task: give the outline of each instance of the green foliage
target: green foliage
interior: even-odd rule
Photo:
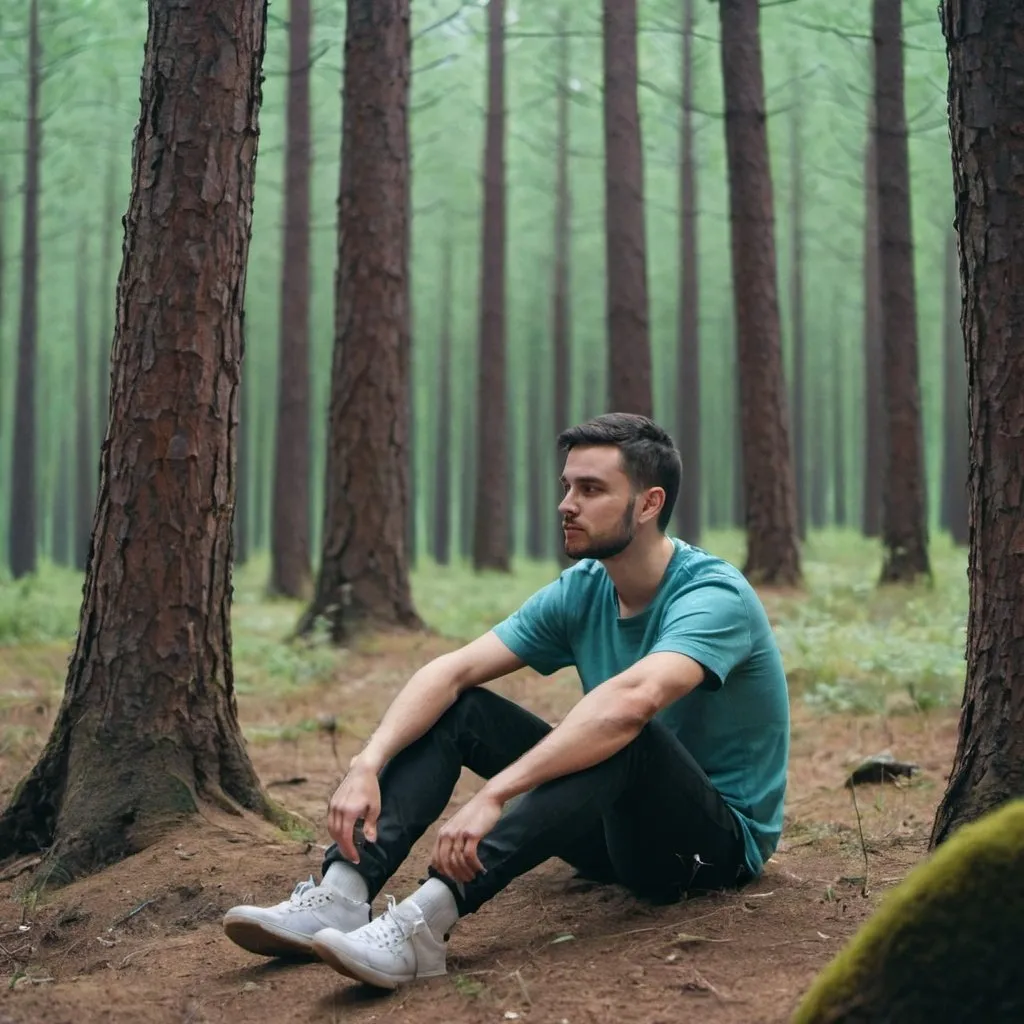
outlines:
[[[0,646],[44,643],[49,641],[72,642],[77,632],[81,598],[82,577],[76,572],[47,563],[41,566],[38,573],[15,582],[0,578]]]
[[[1019,982],[1020,949],[1024,940],[1024,800],[1016,800],[958,831],[925,862],[915,868],[815,981],[793,1018],[793,1024],[828,1024],[893,1021],[902,1024],[931,1024],[935,1021],[958,1020],[1000,1024],[1024,1020],[1024,991]]]

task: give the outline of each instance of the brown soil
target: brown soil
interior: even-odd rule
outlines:
[[[209,812],[138,856],[31,904],[18,897],[27,874],[0,882],[0,1022],[148,1024],[236,1021],[401,1021],[645,1022],[699,1019],[705,1024],[753,1024],[786,1021],[807,984],[892,886],[925,854],[930,821],[953,754],[957,715],[947,712],[872,718],[819,717],[795,700],[790,785],[784,841],[761,879],[741,892],[699,898],[669,907],[644,906],[618,887],[581,885],[566,865],[553,861],[524,877],[456,928],[446,976],[383,995],[344,979],[322,964],[288,965],[261,960],[231,945],[218,925],[224,910],[240,902],[270,903],[286,897],[297,880],[318,872],[326,802],[340,775],[330,731],[296,731],[287,739],[254,741],[249,748],[261,776],[278,799],[316,824],[317,843],[293,841],[262,822]],[[294,725],[330,713],[337,715],[336,756],[344,764],[412,668],[445,646],[440,640],[405,635],[353,655],[335,684],[277,698],[242,697],[240,711],[245,727]],[[0,746],[0,803],[39,750],[54,710],[54,699],[23,678],[10,683],[4,716],[10,740]],[[850,792],[841,785],[852,763],[885,747],[923,769],[910,783],[858,787],[864,846]],[[523,672],[497,688],[555,722],[577,696],[571,672],[544,681]],[[427,866],[429,834],[387,890],[404,896]],[[476,782],[467,776],[456,791],[453,808],[470,795]]]

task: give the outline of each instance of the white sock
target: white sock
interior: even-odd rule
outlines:
[[[323,878],[323,884],[337,893],[356,902],[363,903],[368,902],[368,887],[366,882],[353,865],[344,861],[335,861],[329,867]]]
[[[406,899],[417,905],[436,940],[443,942],[459,917],[454,895],[448,886],[438,878],[431,877],[417,890]]]

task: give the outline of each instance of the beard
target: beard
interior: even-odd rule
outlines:
[[[580,539],[585,541],[585,547],[570,551],[568,538],[565,542],[565,555],[574,560],[590,559],[603,560],[612,558],[622,553],[631,543],[635,536],[635,529],[632,518],[636,500],[635,496],[629,502],[617,527],[612,531],[596,537],[581,534]]]

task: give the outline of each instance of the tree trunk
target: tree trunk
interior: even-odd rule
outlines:
[[[903,0],[874,0],[873,31],[875,54],[876,133],[878,162],[880,257],[883,359],[887,459],[883,491],[883,541],[886,551],[880,582],[911,582],[920,575],[931,576],[928,556],[927,515],[918,370],[916,308],[910,210],[908,145],[905,111],[901,16]]]
[[[113,266],[119,223],[117,212],[117,161],[113,147],[106,175],[103,211],[103,224],[99,234],[101,241],[101,253],[98,261],[100,278],[97,294],[101,299],[100,327],[96,363],[96,404],[97,450],[102,448],[107,432],[111,381],[111,349],[113,326],[112,312],[116,307],[117,300]]]
[[[504,50],[505,0],[489,0],[488,9],[488,87],[484,168],[484,196],[478,378],[478,432],[473,555],[474,570],[509,571],[510,519],[506,381],[505,250],[506,244]]]
[[[565,457],[555,443],[558,433],[570,427],[571,375],[571,282],[570,278],[572,205],[569,172],[570,146],[570,64],[569,7],[565,6],[560,10],[558,49],[556,132],[556,170],[554,238],[552,334],[554,384],[553,389],[553,422],[555,437],[549,439],[547,445],[554,454],[554,480],[561,475]],[[560,566],[567,567],[571,561],[565,554],[561,525],[557,515],[552,514],[555,536],[555,546]]]
[[[720,0],[722,58],[726,112],[726,134],[729,180],[733,281],[739,365],[745,507],[748,551],[744,571],[755,584],[797,585],[801,578],[795,491],[789,439],[780,338],[772,192],[768,155],[758,0]]]
[[[310,630],[320,616],[326,619],[336,643],[358,629],[377,626],[419,627],[410,592],[407,540],[409,489],[409,278],[408,101],[410,69],[409,0],[349,0],[347,7],[344,72],[342,156],[335,338],[329,423],[322,550],[316,592],[299,629]]]
[[[84,571],[87,563],[95,498],[95,483],[93,470],[96,454],[90,432],[94,421],[90,398],[91,386],[91,370],[88,313],[88,284],[86,278],[88,259],[87,235],[83,232],[80,238],[77,261],[75,290],[76,316],[76,423],[75,446],[75,506],[73,524],[73,564],[76,569]]]
[[[550,533],[549,528],[551,517],[546,498],[548,475],[538,471],[545,463],[551,440],[545,415],[544,372],[546,357],[543,326],[539,323],[533,328],[534,334],[527,372],[528,393],[527,404],[527,443],[525,484],[527,505],[526,540],[526,553],[529,558],[540,561],[545,558],[545,535]]]
[[[801,539],[806,536],[809,498],[806,431],[807,415],[806,380],[807,367],[804,298],[804,248],[802,149],[801,131],[802,123],[799,95],[790,120],[790,152],[791,174],[790,203],[792,258],[790,274],[790,289],[792,345],[792,385],[793,407],[792,411],[793,455],[795,475],[798,528]]]
[[[18,362],[15,396],[13,455],[10,500],[9,564],[14,579],[35,572],[37,557],[36,520],[36,365],[37,355],[38,229],[42,125],[39,108],[41,61],[39,34],[39,0],[31,0],[29,11],[29,37],[24,198]]]
[[[731,404],[731,447],[732,451],[731,508],[732,525],[738,529],[744,529],[746,524],[744,486],[744,462],[743,417],[741,391],[741,376],[739,366],[738,339],[733,330],[730,366],[730,378],[732,383]]]
[[[678,534],[689,543],[699,544],[701,532],[702,469],[701,464],[701,394],[699,320],[698,215],[693,108],[694,104],[693,71],[694,0],[683,0],[681,128],[680,137],[680,292],[678,316],[677,443],[682,458],[683,478],[679,496],[678,515]]]
[[[967,495],[968,441],[966,377],[964,362],[965,345],[960,322],[960,279],[956,237],[951,233],[947,236],[944,325],[944,362],[942,522],[957,546],[966,546],[969,540]]]
[[[635,0],[603,0],[604,111],[608,342],[608,382],[611,410],[652,416],[651,359],[649,334],[641,129],[638,104],[637,13]]]
[[[251,217],[266,9],[262,0],[195,0],[187,5],[151,0],[142,91],[113,349],[112,403],[77,641],[68,672],[64,699],[45,750],[0,820],[0,848],[7,853],[47,852],[36,882],[57,885],[141,850],[203,801],[273,813],[247,756],[236,716],[231,651],[231,515],[235,494],[235,452],[242,307]]]
[[[279,336],[277,424],[275,443],[272,516],[270,592],[293,598],[308,598],[311,578],[309,493],[310,481],[310,397],[309,358],[311,137],[310,122],[310,53],[311,21],[310,0],[290,0],[285,160],[283,247]]]
[[[436,449],[434,467],[434,500],[433,555],[439,565],[448,565],[451,558],[451,473],[453,460],[452,443],[452,420],[454,412],[452,400],[452,360],[451,356],[453,299],[453,246],[450,227],[443,238],[441,257],[442,277],[439,297],[441,322],[439,331],[438,382],[436,413]]]
[[[833,333],[831,379],[833,502],[833,522],[836,527],[846,527],[849,517],[847,499],[847,481],[844,408],[845,404],[845,372],[844,345],[842,325],[838,314],[839,298],[837,294],[833,299],[835,322]]]
[[[1024,142],[1019,127],[1024,119],[1024,99],[1017,84],[1024,75],[1024,9],[1014,0],[992,0],[982,7],[959,0],[946,0],[942,16],[949,57],[949,109],[963,302],[962,332],[966,345],[970,439],[969,499],[970,513],[969,583],[970,591],[966,682],[957,747],[948,787],[937,812],[932,835],[933,845],[943,841],[955,828],[1024,793],[1024,662],[1020,638],[1024,633],[1024,549],[1020,541],[1024,504],[1020,480],[1024,479],[1024,382],[1018,369],[1024,356],[1024,290],[1019,286],[1024,269],[1024,192],[1021,188]]]
[[[472,559],[474,532],[475,472],[475,449],[474,445],[475,427],[468,405],[465,410],[460,454],[459,487],[460,515],[460,555],[466,562]]]
[[[4,290],[5,270],[6,207],[7,203],[6,182],[4,177],[0,173],[0,451],[8,451],[6,432],[4,428],[6,421],[6,414],[4,406],[4,396],[5,388],[2,383],[7,380],[8,371],[5,360],[4,327],[4,304],[5,294]],[[0,525],[0,536],[4,530]]]
[[[863,357],[864,361],[864,418],[865,430],[863,476],[862,530],[867,538],[881,535],[882,508],[882,486],[886,463],[885,412],[882,366],[882,328],[878,206],[878,174],[875,117],[872,112],[865,150],[864,172],[865,204],[863,268],[864,284]]]
[[[69,429],[64,416],[58,418],[57,464],[56,475],[52,492],[53,497],[52,512],[52,530],[50,556],[55,564],[64,567],[72,567],[72,491],[70,483],[71,472],[68,451],[69,446],[68,437]]]
[[[246,357],[246,319],[243,311],[242,322],[242,347],[243,355],[239,386],[239,404],[240,408],[237,441],[236,495],[233,518],[233,556],[235,565],[243,565],[248,561],[251,547],[251,480],[252,462],[253,404],[251,396],[254,376],[251,356]]]
[[[810,441],[807,506],[810,525],[816,530],[823,530],[827,523],[827,456],[826,433],[827,429],[825,391],[827,384],[827,375],[818,368],[813,374],[811,406],[812,414],[809,418]]]

